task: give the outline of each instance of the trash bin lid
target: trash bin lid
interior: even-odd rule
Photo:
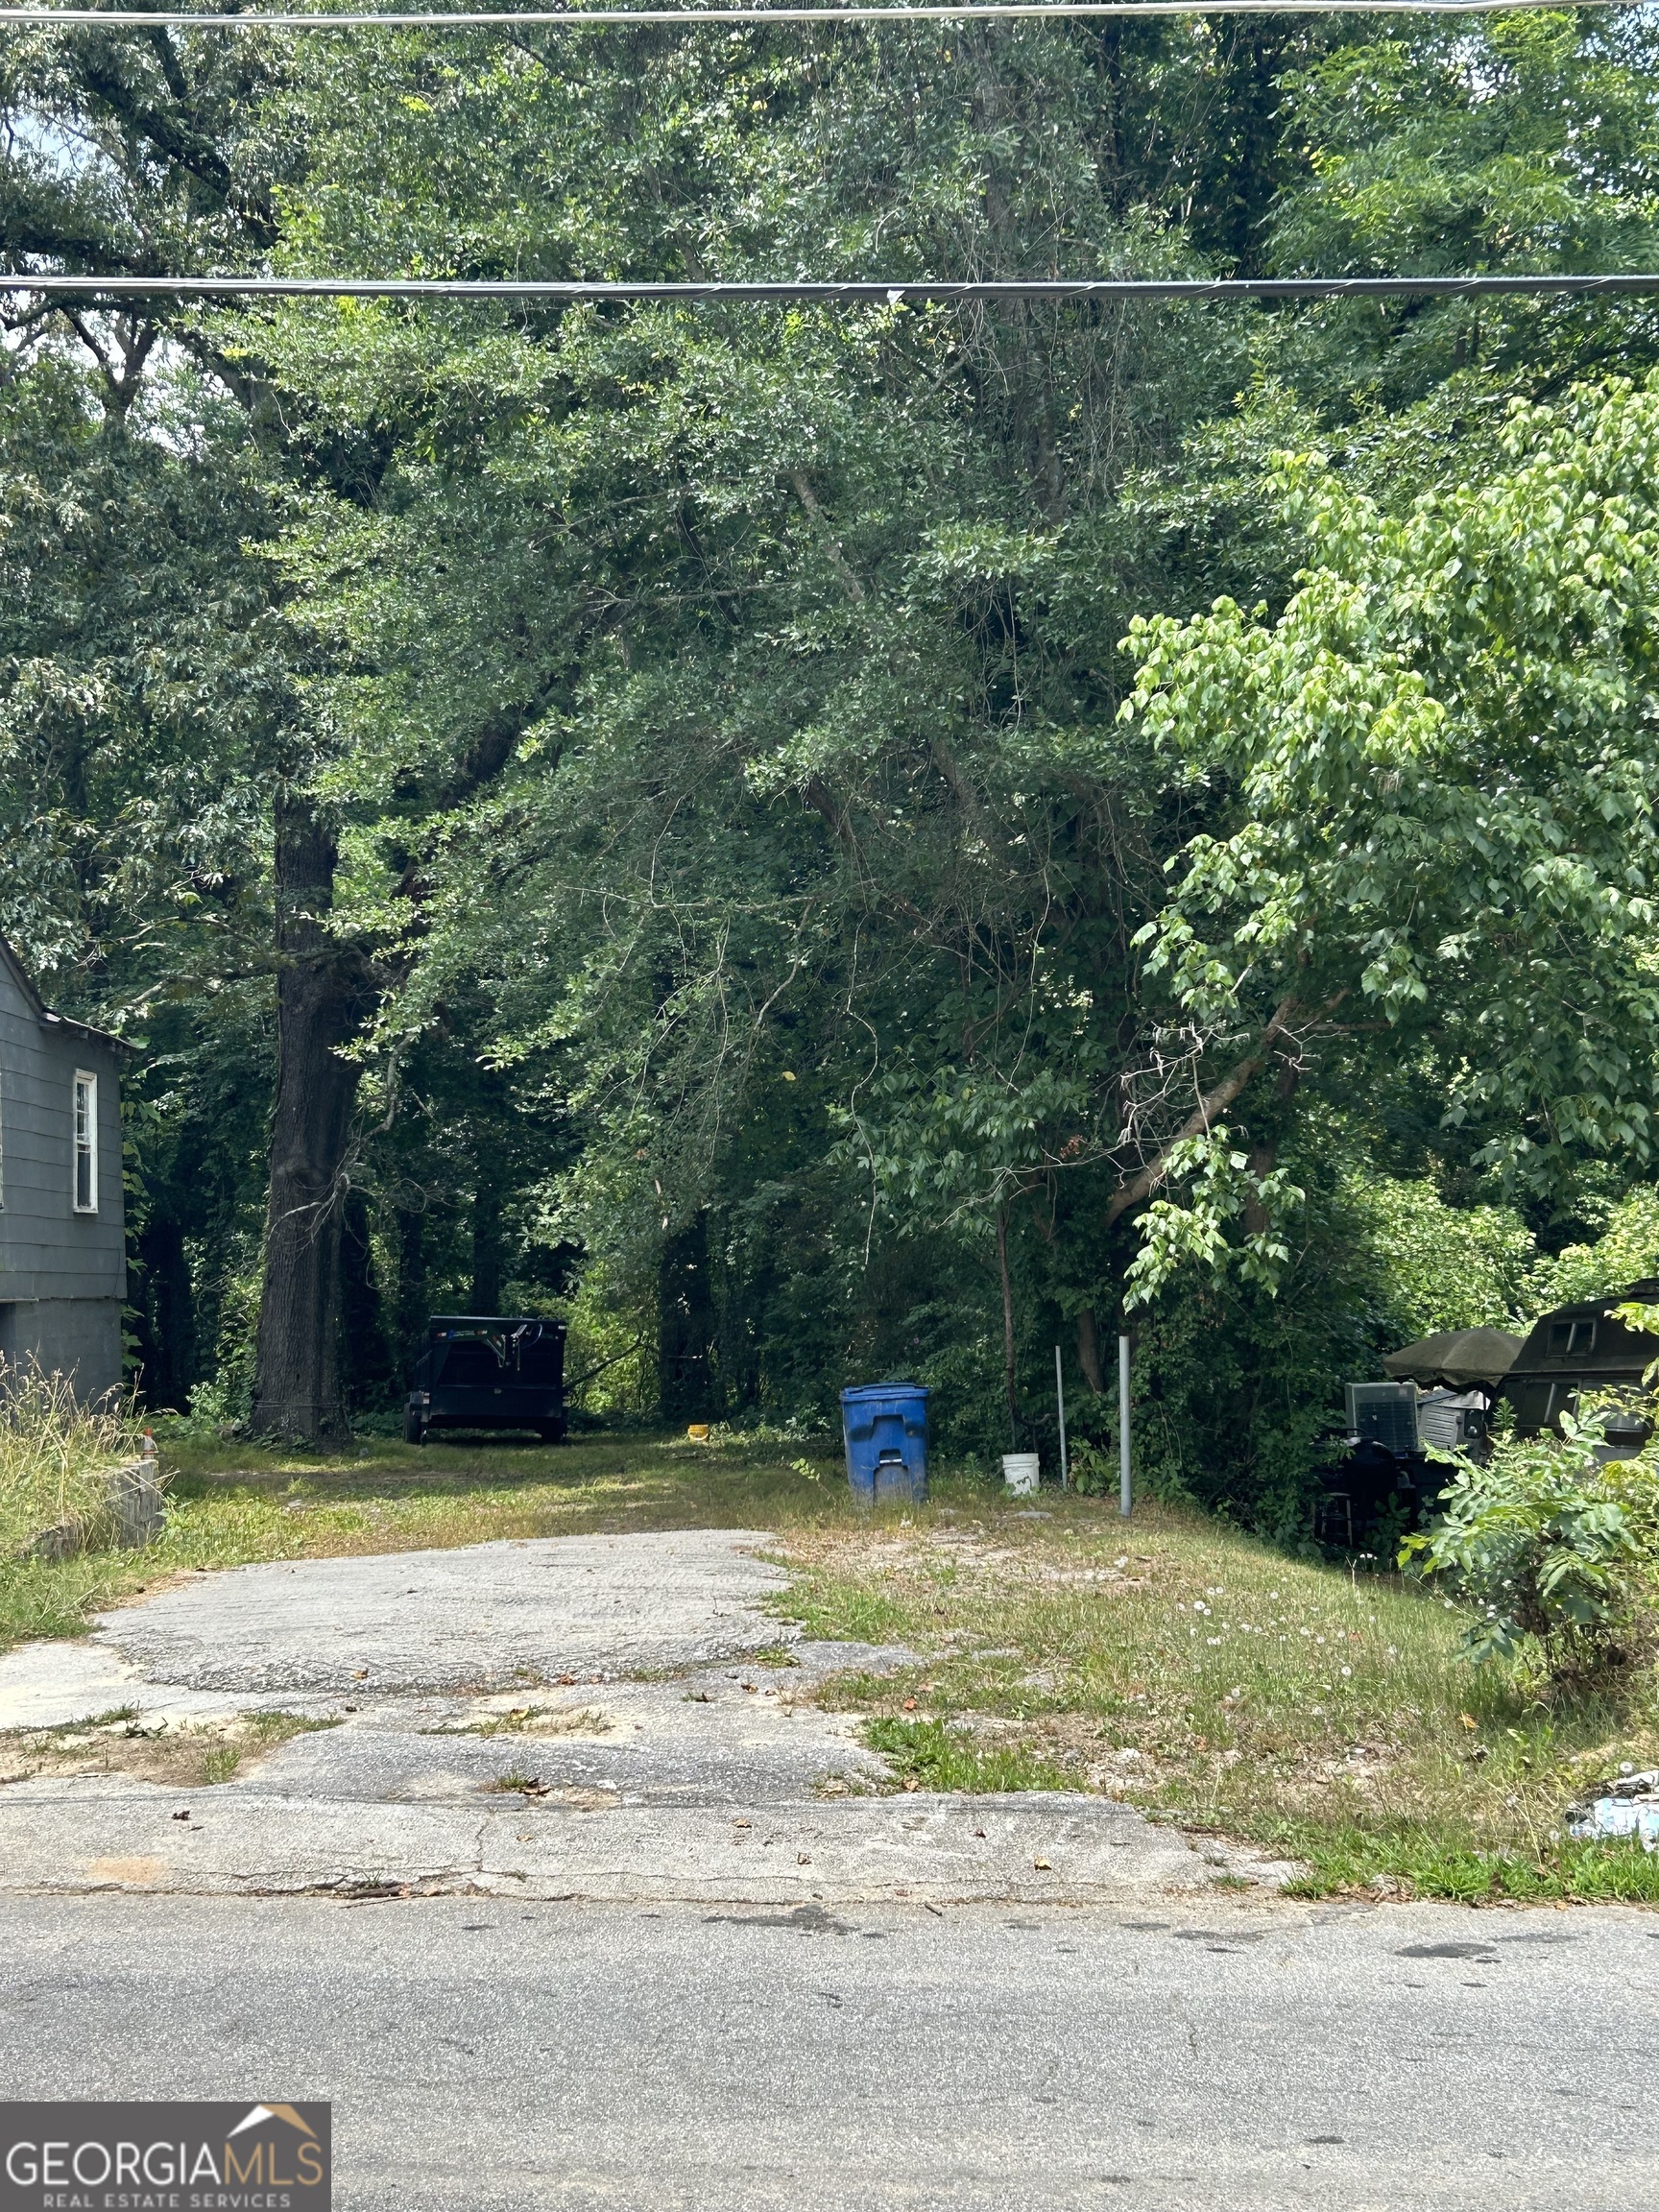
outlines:
[[[861,1385],[843,1388],[840,1393],[841,1404],[846,1405],[867,1401],[898,1398],[924,1399],[931,1395],[929,1386],[916,1384],[905,1382],[894,1382],[885,1383]]]

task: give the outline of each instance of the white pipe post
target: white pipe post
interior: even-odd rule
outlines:
[[[1066,1431],[1062,1357],[1060,1344],[1055,1345],[1056,1388],[1058,1414],[1060,1473],[1062,1489],[1069,1489],[1069,1466]]]
[[[1120,1513],[1126,1519],[1131,1511],[1130,1367],[1131,1338],[1127,1334],[1120,1334],[1118,1337]]]

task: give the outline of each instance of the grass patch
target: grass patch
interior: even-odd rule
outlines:
[[[0,1564],[0,1649],[28,1639],[84,1634],[92,1614],[145,1592],[169,1575],[252,1563],[449,1547],[500,1539],[624,1530],[696,1527],[811,1528],[854,1521],[847,1491],[804,1469],[800,1446],[734,1439],[692,1447],[680,1438],[609,1436],[559,1448],[494,1443],[445,1443],[418,1448],[377,1437],[326,1453],[164,1437],[162,1449],[171,1479],[164,1533],[142,1552],[85,1553],[60,1562],[9,1560]]]
[[[613,1809],[621,1800],[614,1791],[577,1785],[544,1783],[535,1773],[515,1769],[481,1785],[484,1793],[517,1795],[523,1804],[557,1804],[580,1810]]]
[[[1023,1743],[990,1747],[936,1719],[922,1720],[890,1717],[872,1719],[861,1732],[867,1744],[887,1759],[902,1784],[926,1790],[975,1793],[1067,1790],[1076,1785],[1065,1767]]]
[[[1659,1897],[1659,1861],[1629,1847],[1564,1840],[1564,1810],[1623,1763],[1659,1766],[1659,1713],[1650,1677],[1623,1695],[1542,1703],[1526,1675],[1501,1664],[1472,1669],[1456,1651],[1461,1617],[1416,1585],[1292,1558],[1210,1519],[1144,1505],[1126,1528],[1109,1503],[1043,1494],[1044,1519],[1031,1520],[985,1490],[943,1483],[934,1504],[895,1525],[795,1531],[779,1546],[797,1576],[773,1608],[811,1636],[902,1643],[924,1656],[918,1667],[830,1681],[820,1700],[867,1717],[866,1739],[902,1777],[937,1789],[1062,1788],[1102,1791],[1190,1827],[1262,1842],[1307,1864],[1310,1892],[1363,1889],[1435,1896]]]
[[[1331,1833],[1311,1830],[1302,1838],[1286,1836],[1286,1845],[1308,1864],[1308,1876],[1290,1886],[1289,1895],[1315,1896],[1364,1891],[1479,1904],[1577,1902],[1659,1904],[1659,1854],[1647,1853],[1633,1838],[1593,1842],[1563,1839],[1535,1855],[1510,1851],[1479,1851],[1456,1844],[1425,1828],[1374,1832],[1351,1828]]]

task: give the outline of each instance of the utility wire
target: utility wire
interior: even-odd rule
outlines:
[[[0,293],[113,302],[134,299],[299,298],[409,299],[539,301],[548,303],[730,301],[756,304],[789,302],[923,304],[1020,300],[1306,300],[1351,297],[1433,298],[1497,294],[1534,295],[1659,294],[1659,273],[1219,279],[1128,278],[968,281],[932,280],[623,281],[200,276],[71,276],[0,272]]]
[[[1486,14],[1559,7],[1563,0],[960,0],[960,4],[910,5],[902,4],[809,7],[620,8],[396,12],[264,12],[228,13],[79,8],[0,8],[0,27],[164,28],[228,31],[388,29],[570,29],[641,25],[669,26],[784,23],[802,25],[893,21],[1016,20],[1229,14]],[[1618,6],[1623,0],[1568,0],[1573,5]]]

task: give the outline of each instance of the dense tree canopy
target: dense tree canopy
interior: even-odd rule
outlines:
[[[946,1437],[964,1450],[1041,1429],[1057,1336],[1096,1426],[1102,1334],[1137,1316],[1150,1463],[1164,1479],[1287,1525],[1337,1382],[1425,1311],[1455,1322],[1524,1301],[1530,1255],[1583,1244],[1653,1176],[1653,806],[1654,321],[1642,301],[1260,307],[512,308],[337,302],[56,317],[19,306],[3,396],[0,815],[18,843],[0,923],[60,992],[148,1041],[133,1105],[143,1384],[153,1399],[311,1433],[392,1404],[406,1336],[435,1304],[567,1312],[585,1363],[615,1354],[592,1407],[821,1421],[841,1382],[902,1368],[933,1382]],[[14,259],[91,271],[232,266],[536,276],[956,276],[1654,266],[1654,30],[1631,11],[1380,25],[1365,18],[238,38],[36,32],[10,53],[0,214]]]

